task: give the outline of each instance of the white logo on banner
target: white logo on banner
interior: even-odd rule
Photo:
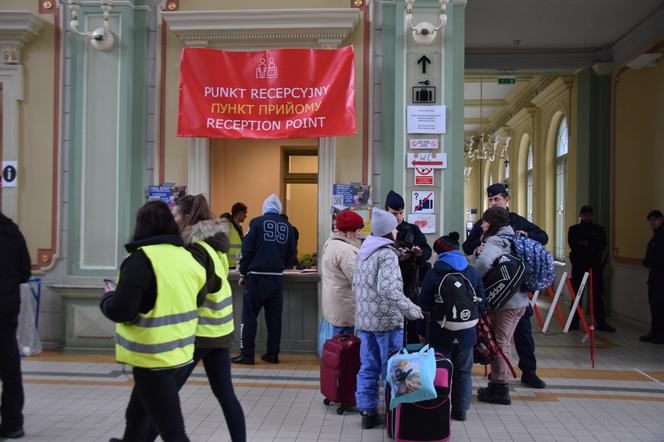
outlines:
[[[278,78],[278,69],[274,61],[274,58],[270,57],[267,63],[264,58],[260,58],[258,66],[256,70],[256,79],[274,78]]]

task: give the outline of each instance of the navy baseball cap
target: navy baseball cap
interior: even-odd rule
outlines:
[[[664,218],[664,214],[661,211],[657,210],[653,210],[648,213],[647,218],[648,220],[655,219]]]
[[[504,184],[500,183],[496,183],[487,187],[487,194],[489,198],[502,194],[504,197],[508,197],[509,195],[507,188]]]

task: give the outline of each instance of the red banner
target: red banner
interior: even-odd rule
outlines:
[[[351,45],[337,50],[284,49],[253,52],[233,52],[202,48],[185,48],[182,54],[180,66],[180,87],[178,121],[178,137],[275,139],[284,138],[308,138],[352,135],[356,133],[356,123],[354,89],[354,52]]]

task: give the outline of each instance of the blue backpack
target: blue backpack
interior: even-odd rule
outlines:
[[[526,264],[528,268],[528,274],[524,283],[525,288],[529,291],[535,291],[544,289],[550,286],[554,282],[555,273],[553,255],[542,246],[539,242],[532,239],[516,235],[499,235],[502,237],[511,241],[513,249],[518,258],[522,259]]]

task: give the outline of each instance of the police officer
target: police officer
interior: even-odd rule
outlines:
[[[262,360],[275,364],[279,362],[278,355],[280,349],[281,321],[283,303],[282,282],[284,269],[295,265],[296,256],[295,241],[293,227],[280,216],[282,206],[278,197],[272,193],[263,203],[263,216],[255,218],[251,221],[249,230],[243,241],[239,283],[242,288],[246,285],[243,302],[241,331],[240,354],[232,359],[233,363],[253,365],[258,314],[263,307],[265,308],[265,317],[267,328],[267,352],[261,356]]]
[[[423,269],[427,269],[427,262],[432,254],[432,250],[418,226],[405,221],[403,212],[405,205],[403,197],[397,193],[391,190],[387,195],[385,203],[385,210],[398,218],[396,246],[400,250],[399,262],[404,284],[404,293],[411,301],[416,302],[418,295],[417,290],[419,281],[424,279]],[[419,343],[415,322],[408,322],[405,339],[407,343]]]
[[[643,260],[643,265],[649,269],[648,284],[648,295],[651,313],[651,328],[648,334],[640,337],[639,340],[643,342],[650,342],[654,344],[664,344],[664,216],[660,210],[653,210],[648,214],[647,219],[653,231],[653,235],[647,246],[645,258]]]
[[[243,202],[236,202],[231,209],[231,213],[224,213],[219,217],[228,219],[231,222],[232,226],[229,238],[230,244],[230,248],[227,254],[229,267],[234,268],[238,265],[237,259],[241,251],[244,234],[241,224],[247,218],[248,208]]]
[[[545,388],[546,384],[537,376],[536,371],[535,343],[532,333],[530,318],[533,314],[532,306],[528,305],[525,314],[521,317],[514,333],[515,346],[519,357],[519,367],[522,372],[521,382],[534,388]],[[509,222],[516,234],[525,236],[539,242],[544,246],[548,241],[548,235],[542,229],[515,213],[509,211]],[[506,186],[500,183],[496,183],[486,188],[490,207],[501,207],[508,210],[509,196]],[[482,218],[475,223],[470,234],[462,246],[466,255],[476,255],[481,252]]]
[[[0,213],[0,365],[0,379],[2,383],[2,394],[0,410],[0,438],[20,438],[24,436],[23,421],[23,414],[24,396],[19,353],[16,336],[20,306],[20,284],[28,281],[31,273],[31,263],[25,240],[17,225],[9,218]]]
[[[586,205],[579,210],[580,222],[568,228],[568,242],[570,249],[570,259],[572,266],[572,276],[571,280],[574,290],[578,292],[584,273],[592,268],[593,284],[593,296],[594,314],[596,321],[596,330],[611,332],[616,332],[614,328],[606,322],[604,301],[603,260],[607,243],[606,234],[604,228],[592,222],[593,210],[591,206]],[[574,311],[574,317],[569,329],[578,329],[579,318]]]

